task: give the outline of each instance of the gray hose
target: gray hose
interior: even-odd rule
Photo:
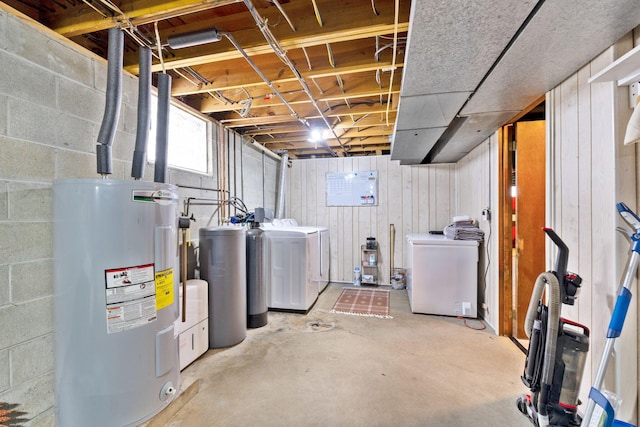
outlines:
[[[121,105],[122,91],[122,77],[124,42],[124,33],[118,28],[114,27],[109,29],[108,42],[108,67],[106,93],[105,110],[97,141],[98,143],[96,150],[97,156],[97,172],[102,175],[112,174],[112,152],[111,148],[117,128]]]
[[[158,106],[157,110],[156,139],[156,155],[154,175],[154,181],[158,183],[166,183],[168,148],[169,118],[171,86],[171,76],[162,73],[158,75]]]
[[[547,327],[545,345],[543,366],[541,382],[541,391],[538,403],[538,422],[540,426],[547,426],[549,422],[547,412],[547,406],[549,399],[549,389],[553,381],[560,312],[560,289],[558,280],[554,274],[549,272],[546,272],[539,275],[536,281],[525,320],[525,330],[528,336],[530,335],[537,308],[538,302],[542,296],[542,292],[547,284],[548,310]]]
[[[146,47],[140,47],[139,54],[139,78],[138,101],[137,122],[136,139],[134,152],[133,156],[131,176],[136,179],[142,178],[144,174],[147,147],[150,124],[151,83],[151,50]]]
[[[524,326],[524,331],[528,338],[531,338],[531,334],[534,322],[537,316],[538,302],[541,300],[547,281],[549,275],[554,275],[551,273],[546,272],[539,275],[536,280],[532,293],[528,308],[525,319]]]

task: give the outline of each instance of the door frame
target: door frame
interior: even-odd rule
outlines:
[[[498,130],[498,216],[499,220],[498,231],[498,293],[499,305],[498,334],[502,336],[513,336],[513,293],[512,282],[513,278],[512,263],[512,219],[513,213],[511,195],[511,185],[513,165],[513,141],[515,137],[515,129],[513,124],[527,114],[546,99],[546,95],[542,95]]]

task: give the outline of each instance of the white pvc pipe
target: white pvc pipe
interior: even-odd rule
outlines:
[[[276,218],[283,218],[284,216],[285,202],[284,204],[285,189],[286,173],[289,156],[288,157],[288,152],[285,151],[282,155],[281,160],[279,181],[278,183],[277,206]]]

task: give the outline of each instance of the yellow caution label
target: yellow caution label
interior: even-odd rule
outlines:
[[[156,299],[156,310],[160,310],[174,303],[174,287],[173,268],[165,270],[155,273]]]

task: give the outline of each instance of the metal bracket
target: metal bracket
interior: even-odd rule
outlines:
[[[629,85],[629,105],[631,109],[634,109],[636,104],[636,100],[640,94],[640,82],[634,82]]]

